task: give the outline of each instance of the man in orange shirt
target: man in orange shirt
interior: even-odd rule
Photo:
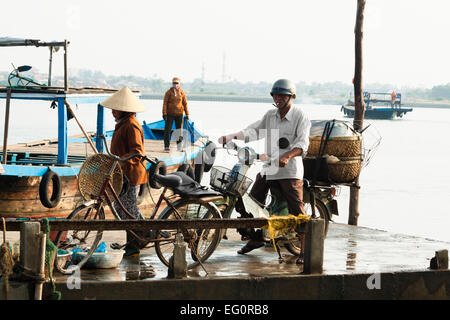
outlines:
[[[183,113],[185,113],[188,120],[189,115],[186,96],[184,92],[180,87],[180,78],[174,77],[172,81],[172,87],[166,91],[164,98],[162,111],[165,122],[164,139],[164,143],[165,151],[170,151],[170,140],[173,123],[175,120],[175,125],[176,129],[180,129],[182,124],[183,118]],[[176,142],[178,145],[181,141],[180,140]]]
[[[391,103],[392,107],[395,107],[396,97],[397,96],[395,92],[396,91],[392,91],[392,101]]]

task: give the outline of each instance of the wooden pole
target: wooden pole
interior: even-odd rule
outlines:
[[[52,86],[51,85],[52,68],[53,51],[53,47],[49,47],[50,51],[49,64],[49,68],[48,83],[48,87]]]
[[[34,299],[39,300],[42,298],[42,293],[41,286],[43,279],[42,269],[43,259],[45,261],[45,234],[41,234],[40,222],[22,222],[20,229],[20,263],[24,270],[24,275],[32,279],[35,278],[36,282]],[[36,277],[42,278],[38,280]]]
[[[68,52],[67,54],[68,46],[68,42],[69,41],[65,40],[64,45],[64,91],[67,92],[69,88],[68,77]]]
[[[5,117],[4,137],[3,148],[3,164],[7,164],[7,144],[8,140],[9,122],[10,105],[11,95],[11,90],[9,87],[7,90],[6,104]]]
[[[353,85],[354,85],[355,107],[355,111],[353,124],[355,131],[360,131],[363,126],[364,114],[365,108],[362,87],[362,50],[363,28],[365,0],[357,0],[357,5],[356,22],[354,31],[355,35],[355,69]],[[349,212],[348,224],[353,225],[357,225],[359,216],[359,191],[360,187],[359,182],[359,176],[352,187],[350,187]]]
[[[88,134],[86,132],[81,124],[77,118],[70,105],[68,101],[66,100],[64,100],[64,102],[68,110],[76,121],[79,127],[90,145],[94,152],[95,153],[97,154],[98,152],[96,148]]]
[[[38,273],[42,279],[45,277],[45,264],[46,242],[46,234],[42,233],[39,233],[40,252],[39,256],[38,265]],[[42,294],[44,281],[38,281],[35,286],[35,290],[34,299],[37,300],[42,300]]]

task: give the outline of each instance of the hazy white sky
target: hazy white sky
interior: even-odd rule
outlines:
[[[99,70],[108,75],[158,76],[168,82],[175,74],[187,82],[201,77],[203,64],[206,81],[222,81],[224,61],[226,78],[254,82],[271,81],[281,77],[299,81],[313,82],[340,81],[351,84],[354,72],[354,30],[357,0],[225,0],[155,1],[133,0],[122,1],[110,0],[70,1],[50,0],[4,1],[0,14],[0,36],[31,38],[45,40],[70,40],[69,68]],[[363,78],[364,83],[382,82],[403,86],[430,86],[450,83],[450,18],[450,0],[366,0],[363,48],[364,61]],[[28,64],[44,72],[48,69],[48,50],[41,48],[0,48],[0,71],[11,71],[11,62],[17,65]],[[54,55],[55,68],[62,70],[62,53]]]

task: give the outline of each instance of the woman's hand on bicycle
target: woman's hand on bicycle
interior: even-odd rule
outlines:
[[[240,132],[222,136],[218,139],[219,144],[220,144],[224,147],[226,146],[224,145],[233,140],[246,140],[246,139],[242,131]]]
[[[157,159],[154,160],[147,157],[146,155],[138,153],[130,155],[130,156],[123,158],[121,158],[115,155],[110,152],[106,141],[106,137],[104,135],[100,135],[99,138],[103,140],[107,154],[113,158],[118,161],[127,161],[131,159],[137,157],[141,157],[140,162],[143,164],[144,161],[147,161],[153,164],[155,164],[157,163]]]

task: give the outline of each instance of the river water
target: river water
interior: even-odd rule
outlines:
[[[359,225],[394,232],[450,242],[450,210],[447,206],[447,202],[450,198],[450,192],[447,184],[450,179],[448,167],[450,156],[449,130],[450,126],[450,109],[416,108],[401,119],[389,120],[365,120],[364,125],[372,124],[366,132],[366,147],[370,145],[377,137],[381,137],[381,142],[367,166],[361,171],[360,182],[361,186],[359,208],[360,212]],[[264,103],[189,101],[190,116],[197,126],[214,141],[221,135],[238,131],[260,118],[272,105]],[[33,103],[14,100],[11,105],[9,144],[26,141],[57,137],[57,111],[49,108],[50,104],[46,102]],[[328,120],[333,119],[352,120],[344,117],[337,105],[300,104],[312,120]],[[73,106],[74,110],[86,130],[95,132],[96,120],[96,108],[92,105]],[[148,109],[145,113],[139,114],[139,118],[148,122],[161,120],[162,100],[143,100]],[[341,187],[337,198],[340,215],[334,218],[336,222],[346,223],[348,219],[349,187]],[[217,154],[216,164],[231,167],[236,160],[221,149]],[[82,134],[73,119],[68,125],[69,135]],[[113,128],[114,122],[110,112],[106,112],[107,129]],[[3,142],[3,130],[4,106],[0,110],[0,118],[2,123],[0,135]],[[256,166],[251,169],[250,177],[254,178],[260,167]],[[256,149],[262,151],[262,143],[258,142],[253,144]],[[208,184],[208,175],[203,182]]]

